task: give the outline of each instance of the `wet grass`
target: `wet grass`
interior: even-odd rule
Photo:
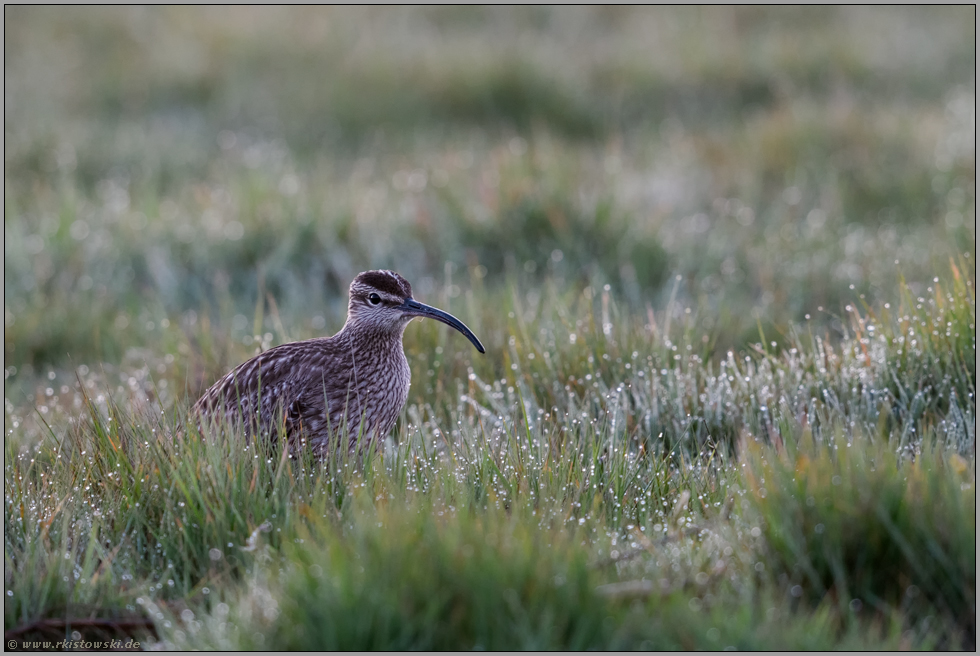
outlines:
[[[814,648],[854,645],[967,646],[975,640],[975,335],[958,339],[975,322],[974,280],[958,274],[918,310],[899,306],[890,324],[855,311],[852,324],[863,331],[833,347],[814,336],[777,355],[760,348],[714,367],[685,346],[701,343],[689,322],[664,333],[628,327],[635,318],[612,311],[604,324],[602,305],[553,303],[550,310],[582,325],[574,340],[548,316],[479,318],[498,363],[456,356],[449,364],[426,362],[419,351],[453,353],[448,334],[428,325],[410,326],[407,350],[416,369],[413,399],[385,449],[323,463],[251,442],[229,428],[204,437],[184,421],[185,403],[161,403],[154,374],[130,378],[129,392],[106,390],[107,379],[94,375],[40,409],[35,420],[7,411],[5,528],[8,626],[24,625],[42,617],[107,612],[125,617],[149,614],[160,637],[180,647],[487,648],[681,647]],[[894,386],[908,367],[945,384],[921,388],[913,405],[904,405]],[[949,336],[927,333],[911,348],[912,317],[949,325]],[[748,604],[754,611],[734,623],[729,613]],[[539,336],[536,342],[519,342],[522,331]],[[495,380],[494,364],[510,370]]]
[[[36,639],[135,637],[170,648],[417,649],[831,649],[975,648],[975,11],[970,8],[643,9],[205,10],[190,8],[68,10],[5,8],[4,629]],[[488,347],[484,358],[439,323],[413,322],[404,339],[414,383],[398,426],[378,451],[321,462],[256,443],[225,426],[203,437],[185,418],[191,404],[221,373],[273,344],[335,332],[345,317],[347,284],[358,271],[394,267],[411,280],[417,297],[462,317]]]

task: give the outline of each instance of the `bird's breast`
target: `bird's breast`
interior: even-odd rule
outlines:
[[[359,414],[364,417],[368,429],[382,437],[393,427],[402,408],[407,400],[410,383],[410,369],[403,351],[399,348],[396,352],[390,352],[383,357],[367,358],[359,358],[356,374],[357,401],[359,406]]]

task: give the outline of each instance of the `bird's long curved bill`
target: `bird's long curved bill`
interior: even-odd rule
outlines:
[[[403,303],[402,309],[408,314],[437,320],[454,328],[466,336],[481,354],[485,353],[485,349],[480,341],[468,327],[455,317],[448,313],[431,306],[420,303],[410,298]]]

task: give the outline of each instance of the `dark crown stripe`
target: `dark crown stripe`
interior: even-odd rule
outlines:
[[[410,284],[402,277],[396,273],[389,271],[380,270],[364,272],[357,276],[356,281],[370,286],[379,291],[405,298],[411,297],[412,293]]]

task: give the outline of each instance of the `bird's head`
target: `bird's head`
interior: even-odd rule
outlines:
[[[400,275],[394,272],[385,270],[361,272],[350,285],[348,323],[358,327],[401,333],[414,316],[434,319],[453,327],[467,337],[480,353],[485,353],[485,349],[476,336],[458,319],[446,312],[414,300],[410,283]]]

